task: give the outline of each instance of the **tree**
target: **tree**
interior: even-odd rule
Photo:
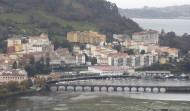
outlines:
[[[36,64],[36,68],[38,73],[43,73],[43,68],[45,67],[44,62],[44,57],[42,55],[41,58]]]
[[[19,83],[15,81],[10,81],[12,82],[8,82],[6,86],[7,86],[8,90],[8,91],[13,92],[14,92],[19,90],[18,85],[19,87]]]
[[[35,59],[33,55],[30,59],[30,64],[34,65],[35,63]]]
[[[93,65],[97,64],[97,60],[94,56],[91,60],[91,64]]]
[[[88,61],[89,58],[87,54],[86,53],[82,53],[85,55],[85,61]]]
[[[130,55],[134,55],[135,53],[134,54],[134,49],[130,49],[124,52],[127,53]]]
[[[161,32],[161,34],[165,33],[164,29],[162,29]]]
[[[104,41],[103,46],[106,46]]]
[[[182,37],[187,37],[190,36],[186,33],[184,33]]]
[[[21,86],[25,86],[26,89],[29,89],[30,87],[30,85],[28,81],[26,80],[22,81],[20,84]]]
[[[1,91],[2,94],[4,94],[8,93],[8,89],[6,88],[2,88]]]
[[[41,66],[42,65],[43,68],[44,64],[44,56],[42,54],[40,61]]]
[[[171,31],[172,32],[168,32],[167,36],[173,38],[171,37],[176,37],[176,36],[175,32]]]
[[[13,69],[17,69],[17,62],[15,60],[13,64]]]
[[[141,50],[140,54],[144,55],[145,54],[145,50]]]
[[[49,67],[50,67],[50,60],[49,53],[47,53],[46,62],[46,66]]]
[[[33,85],[33,83],[31,79],[28,79],[29,87],[32,87]]]
[[[30,77],[34,76],[37,72],[36,66],[31,64],[30,64],[26,66],[25,69],[27,72],[29,77]]]
[[[44,78],[39,78],[35,79],[34,83],[39,86],[41,87],[46,85],[46,79]]]

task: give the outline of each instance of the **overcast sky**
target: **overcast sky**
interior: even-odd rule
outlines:
[[[107,0],[114,3],[116,3],[119,8],[141,8],[145,6],[154,7],[161,7],[168,6],[179,5],[190,4],[190,0]]]

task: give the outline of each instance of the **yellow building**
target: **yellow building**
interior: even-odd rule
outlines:
[[[83,43],[96,44],[96,45],[100,43],[102,41],[106,41],[106,35],[100,34],[98,32],[92,31],[86,31],[82,32],[78,31],[71,31],[73,32],[68,32],[67,35],[67,40],[70,42],[76,42]]]
[[[15,52],[23,51],[23,45],[21,44],[19,45],[15,45]]]
[[[79,31],[71,31],[73,32],[68,32],[67,35],[67,40],[70,42],[79,42],[80,37],[80,33],[82,32]]]
[[[20,38],[10,38],[9,40],[8,38],[7,47],[18,45],[20,45],[22,43]]]

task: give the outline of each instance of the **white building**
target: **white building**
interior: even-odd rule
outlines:
[[[129,35],[125,34],[115,34],[114,33],[113,38],[120,41],[121,42],[127,40],[125,39],[130,39]]]
[[[169,71],[139,71],[135,73],[138,73],[139,76],[146,77],[166,77],[171,75],[171,72]]]
[[[34,52],[39,52],[43,51],[42,48],[43,47],[37,46],[33,46],[32,49]]]
[[[29,37],[28,42],[32,44],[33,45],[50,45],[51,43],[49,40],[48,35],[43,33],[39,36],[41,37]]]
[[[117,68],[107,65],[103,66],[105,65],[102,66],[98,66],[88,67],[88,71],[93,72],[98,75],[103,76],[110,76],[123,75],[124,72],[125,71],[119,68]]]
[[[75,65],[76,63],[76,57],[74,56],[69,56],[65,57],[65,64],[69,64],[72,65],[70,64]]]
[[[108,58],[97,58],[97,63],[100,65],[108,65]]]
[[[91,48],[91,53],[94,55],[92,56],[97,58],[99,56],[104,58],[107,57],[108,54],[111,53],[117,53],[117,50],[108,48],[107,47],[93,46]]]
[[[50,57],[50,65],[53,66],[58,66],[62,63],[61,62],[60,58],[56,57]]]
[[[77,53],[75,54],[76,60],[76,64],[78,65],[85,64],[85,56],[86,55]]]
[[[129,55],[125,53],[116,53],[114,54],[110,54],[108,58],[108,65],[116,67],[128,68],[129,67],[137,68],[147,66],[153,65],[152,64],[157,62],[158,60],[158,56],[156,55],[151,54],[137,55]]]
[[[7,83],[11,81],[23,82],[21,81],[26,80],[28,80],[28,76],[26,71],[21,69],[13,69],[9,70],[3,70],[3,73],[1,70],[2,74],[0,74],[0,83]]]
[[[145,41],[147,45],[148,44],[158,44],[159,40],[159,32],[154,30],[150,30],[152,31],[137,32],[132,35],[132,39],[134,40],[141,41]]]

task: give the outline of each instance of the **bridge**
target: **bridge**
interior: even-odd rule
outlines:
[[[54,84],[58,82],[65,81],[69,81],[84,80],[95,79],[96,80],[101,79],[105,79],[110,78],[108,79],[113,78],[130,78],[137,79],[141,79],[141,77],[137,76],[133,76],[123,75],[119,75],[117,76],[100,76],[86,77],[72,78],[58,79],[51,79],[47,81],[47,84],[53,84],[54,82]]]
[[[132,85],[83,85],[69,84],[71,85],[67,84],[49,84],[46,86],[50,87],[48,88],[55,87],[57,91],[59,91],[59,87],[64,87],[65,91],[69,90],[68,89],[68,87],[72,87],[74,92],[75,91],[77,90],[75,89],[79,87],[82,88],[82,91],[85,91],[85,88],[90,88],[90,91],[93,92],[95,91],[95,88],[99,89],[100,93],[102,90],[102,88],[106,88],[106,91],[109,91],[109,88],[112,88],[113,90],[114,91],[118,91],[119,88],[123,90],[121,91],[125,91],[127,88],[131,93],[132,89],[136,89],[136,92],[140,92],[140,90],[143,90],[143,92],[148,92],[147,89],[150,89],[150,92],[156,92],[153,90],[157,90],[157,92],[161,92],[161,89],[164,89],[166,93],[167,92],[177,92],[179,93],[184,92],[189,93],[190,91],[190,86],[148,86]]]

